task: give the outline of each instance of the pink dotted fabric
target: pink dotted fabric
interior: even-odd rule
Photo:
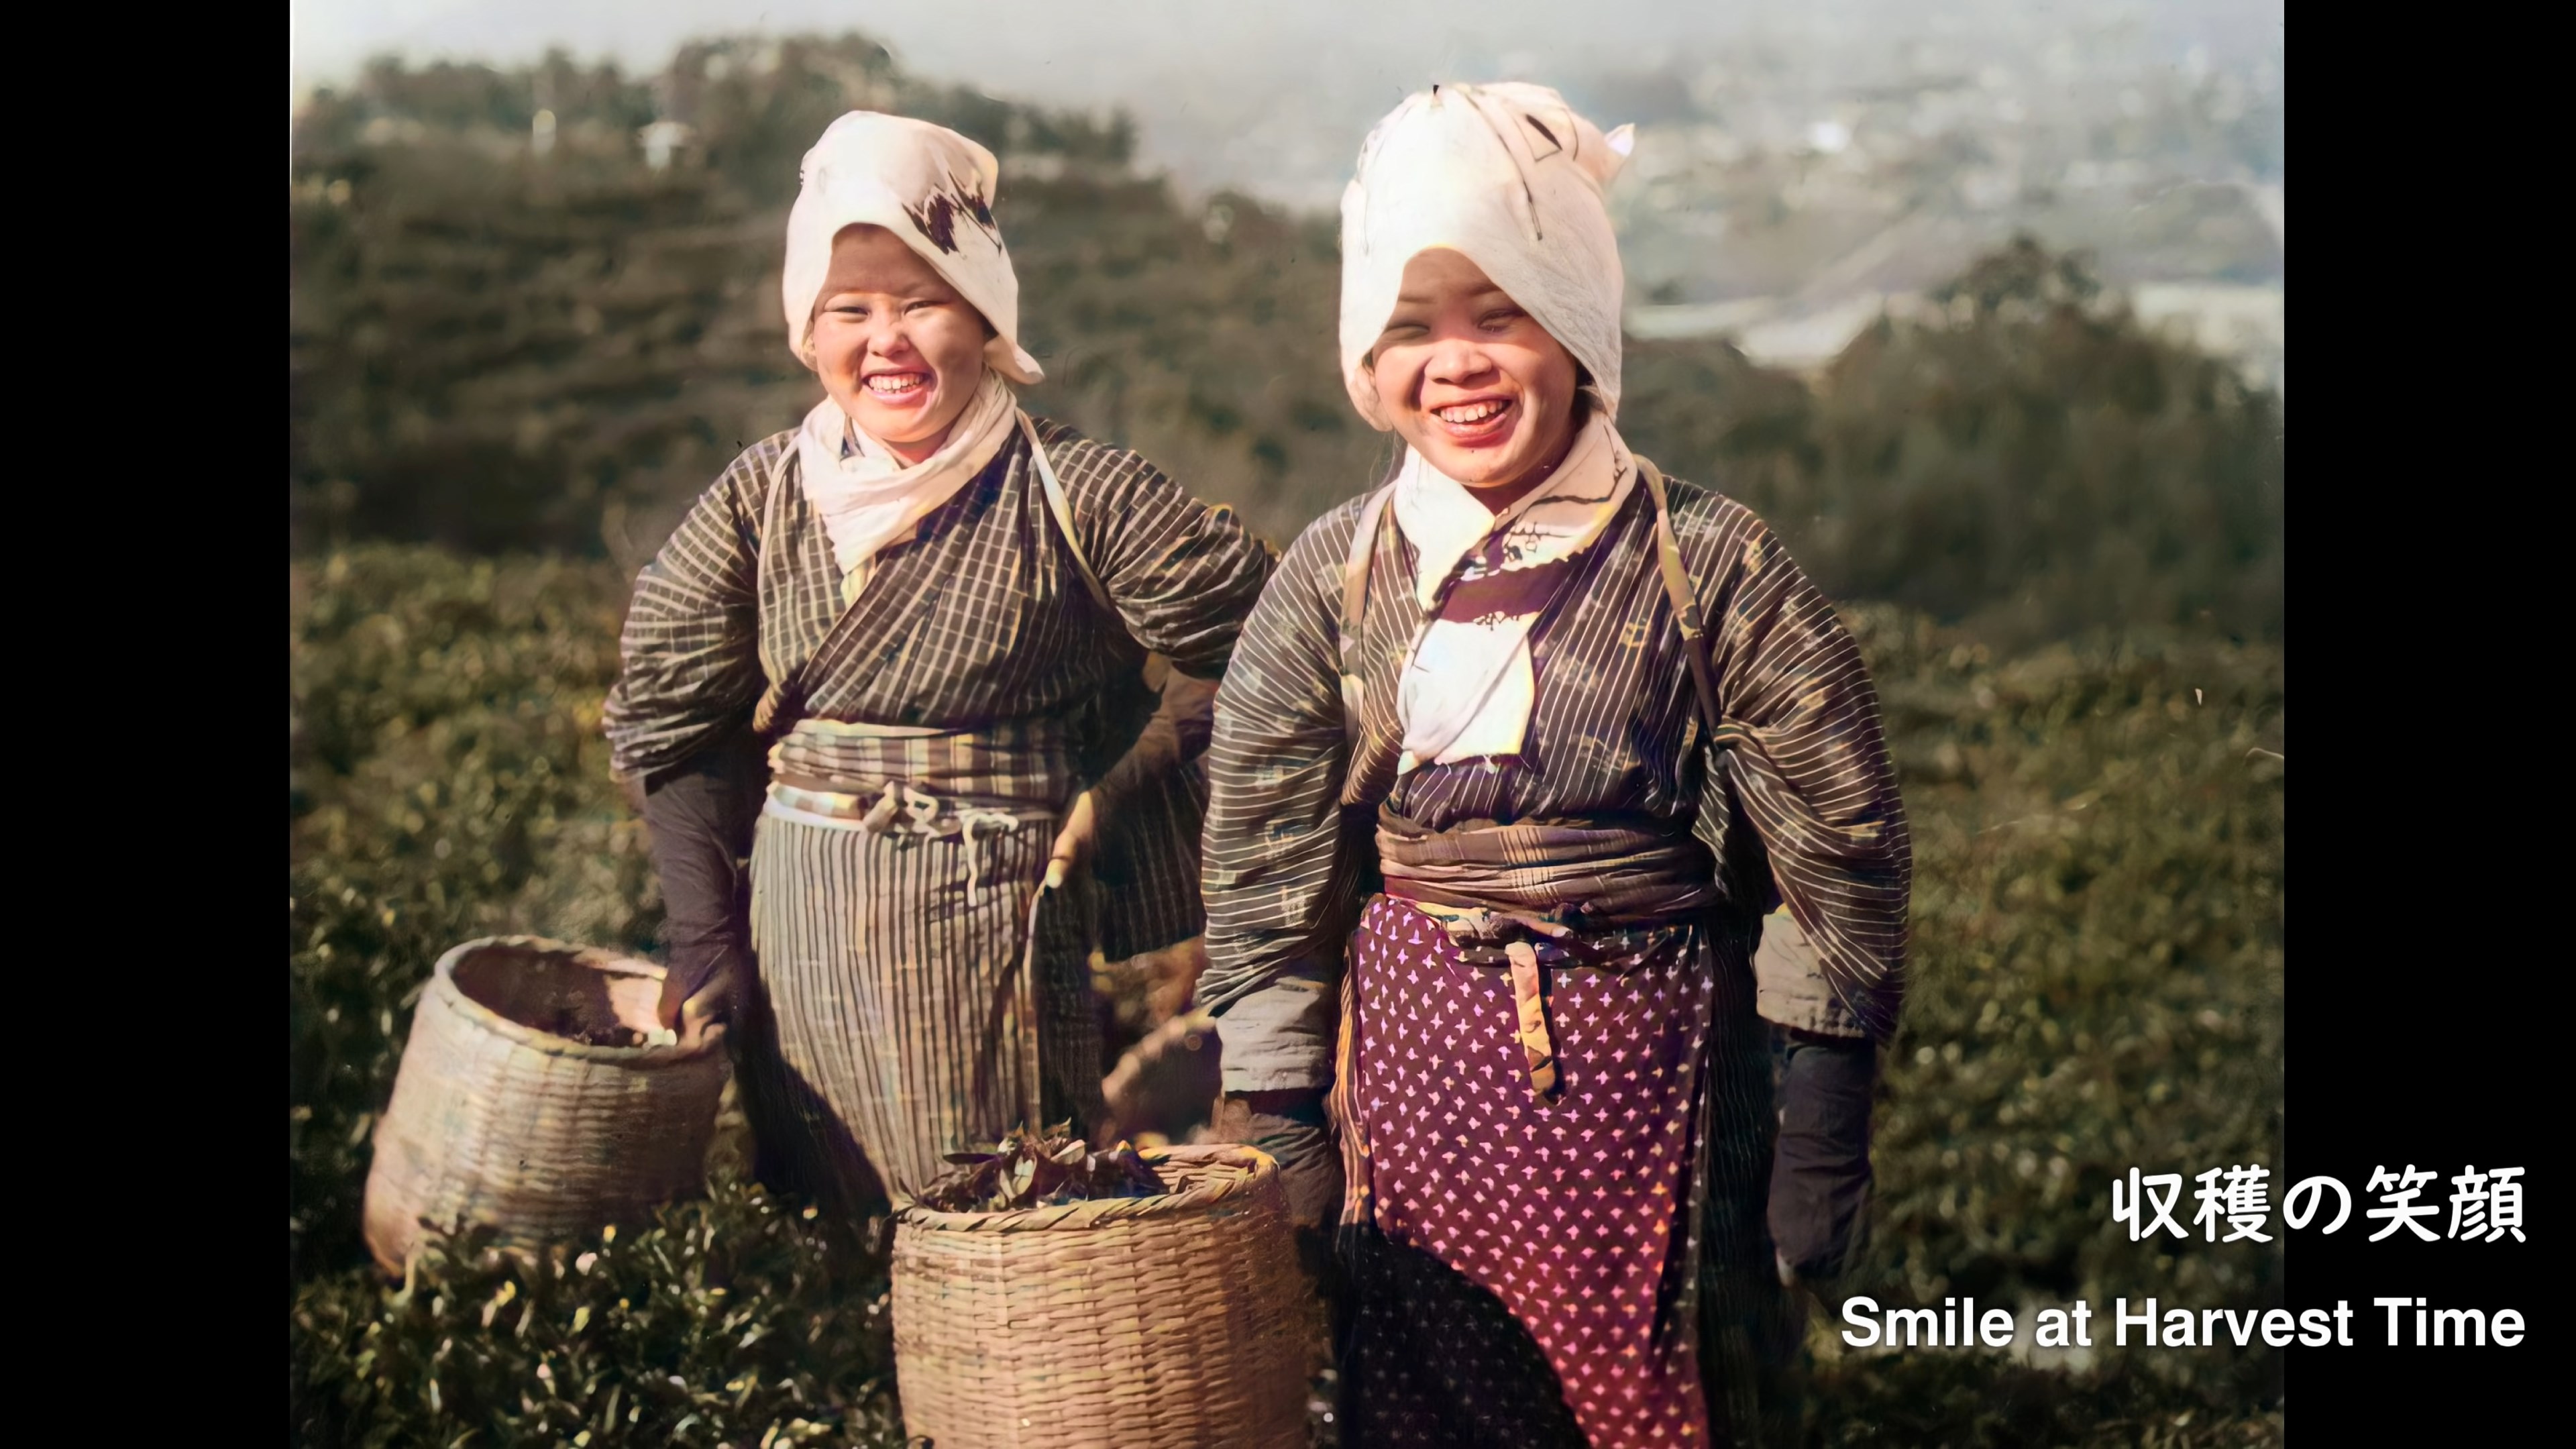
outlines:
[[[1356,1107],[1367,1132],[1378,1241],[1365,1264],[1350,1366],[1353,1443],[1402,1445],[1495,1443],[1663,1446],[1707,1444],[1711,1438],[1692,1312],[1688,1311],[1690,1178],[1713,1004],[1708,974],[1671,932],[1605,938],[1636,950],[1546,962],[1546,1004],[1559,1058],[1560,1090],[1552,1104],[1533,1099],[1506,970],[1467,964],[1435,922],[1399,899],[1371,901],[1351,945],[1357,995]]]

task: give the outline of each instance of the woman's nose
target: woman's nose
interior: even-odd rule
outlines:
[[[872,323],[869,332],[867,350],[870,355],[890,360],[910,355],[914,351],[904,322],[900,319],[886,319]]]
[[[1471,337],[1453,335],[1442,339],[1435,347],[1428,361],[1426,373],[1431,379],[1449,384],[1461,384],[1482,378],[1493,370],[1492,360],[1479,343]]]

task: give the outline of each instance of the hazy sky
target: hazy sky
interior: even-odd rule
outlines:
[[[1927,7],[1901,0],[1317,0],[1257,5],[1228,0],[1146,0],[1085,5],[1068,0],[933,0],[899,5],[822,0],[290,0],[290,73],[293,92],[347,78],[372,54],[516,64],[559,44],[583,59],[611,57],[630,69],[657,67],[687,38],[718,33],[860,30],[887,44],[914,73],[1040,104],[1097,108],[1123,103],[1139,121],[1145,158],[1200,186],[1305,177],[1308,190],[1343,166],[1369,123],[1406,93],[1433,80],[1631,69],[1675,48],[1700,50],[1760,31],[1823,58],[1895,28],[2032,32],[2122,11],[2138,17],[2141,59],[2175,64],[2194,43],[2221,57],[2280,53],[2283,0],[1955,0]]]

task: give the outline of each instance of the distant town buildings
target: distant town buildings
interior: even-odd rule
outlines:
[[[2281,387],[2285,352],[2281,73],[2272,59],[2215,60],[2205,45],[2164,54],[2117,23],[2088,28],[2065,16],[1990,10],[1985,28],[1929,23],[1915,34],[1810,35],[1694,59],[1673,57],[1654,70],[1559,81],[1605,123],[1638,120],[1636,156],[1611,195],[1632,288],[1629,330],[1636,337],[1729,336],[1757,363],[1813,374],[1884,312],[1900,312],[2018,233],[2055,250],[2087,250],[2108,290],[2126,297],[2141,318],[2237,360],[2267,385]]]
[[[655,122],[642,128],[638,134],[649,167],[655,171],[667,170],[680,150],[695,141],[695,130],[684,123],[666,119]]]

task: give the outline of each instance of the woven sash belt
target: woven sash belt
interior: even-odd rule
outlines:
[[[1061,722],[1046,719],[1010,722],[973,730],[946,730],[810,719],[801,720],[770,751],[769,813],[814,823],[885,833],[964,837],[970,843],[983,831],[1004,831],[1024,823],[1058,818],[1078,789],[1069,739]]]
[[[1510,825],[1472,822],[1434,833],[1381,806],[1376,838],[1387,894],[1407,901],[1441,925],[1469,965],[1507,965],[1513,987],[1516,1036],[1525,1051],[1532,1097],[1545,1104],[1557,1095],[1557,1069],[1543,986],[1541,950],[1554,958],[1594,965],[1582,939],[1587,933],[1654,927],[1694,916],[1716,902],[1711,861],[1694,837],[1614,824],[1534,821]]]

